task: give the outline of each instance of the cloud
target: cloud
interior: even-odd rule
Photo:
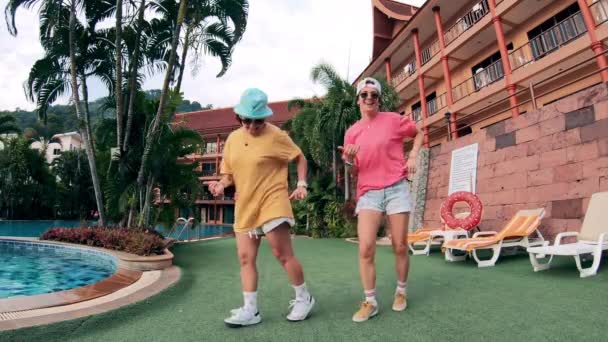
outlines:
[[[352,81],[370,63],[372,48],[372,20],[371,1],[367,0],[250,0],[250,15],[247,29],[242,40],[234,52],[232,66],[222,78],[214,77],[220,70],[220,63],[212,57],[202,58],[201,68],[196,76],[191,75],[190,68],[185,73],[182,88],[186,98],[217,107],[231,106],[236,103],[243,90],[249,87],[259,87],[267,92],[271,101],[277,101],[323,94],[323,89],[310,80],[310,69],[322,60],[332,64],[341,75]],[[18,107],[32,109],[34,105],[26,101],[22,86],[32,64],[43,55],[38,41],[36,12],[19,10],[17,20],[19,35],[15,38],[9,35],[4,24],[0,30],[0,45],[13,47],[0,52],[0,93],[0,109],[12,109]],[[89,86],[91,99],[107,95],[102,83],[91,80]],[[144,85],[145,89],[160,88],[163,75],[158,75],[147,80]],[[420,5],[425,0],[409,0],[409,4]],[[8,0],[0,0],[0,8],[4,9]]]

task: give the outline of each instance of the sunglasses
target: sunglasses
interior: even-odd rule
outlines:
[[[255,126],[259,126],[261,125],[266,121],[263,119],[255,119],[253,120],[248,118],[244,118],[240,117],[241,123],[248,126],[252,124],[252,122]]]
[[[363,92],[358,95],[363,99],[365,99],[369,96],[371,99],[376,100],[379,98],[379,94],[375,92],[369,92],[371,93],[365,92]]]

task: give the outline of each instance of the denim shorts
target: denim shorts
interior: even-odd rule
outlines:
[[[358,214],[360,210],[365,209],[373,210],[385,213],[388,215],[411,212],[410,182],[404,179],[396,183],[380,190],[372,190],[368,191],[361,196],[357,202],[355,213]]]

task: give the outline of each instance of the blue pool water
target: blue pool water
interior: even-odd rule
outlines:
[[[47,220],[25,221],[12,220],[10,221],[0,221],[0,236],[27,237],[39,237],[42,233],[51,228],[60,227],[67,227],[72,228],[81,226],[81,222],[76,220],[71,221],[61,220]]]
[[[0,239],[0,298],[33,295],[66,290],[91,284],[111,276],[117,269],[117,262],[115,258],[105,253],[77,248],[60,246],[41,243],[17,242]]]

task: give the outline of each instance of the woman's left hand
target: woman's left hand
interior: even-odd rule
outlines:
[[[289,199],[300,200],[304,199],[307,195],[307,191],[306,187],[300,186],[295,189],[289,197]]]

